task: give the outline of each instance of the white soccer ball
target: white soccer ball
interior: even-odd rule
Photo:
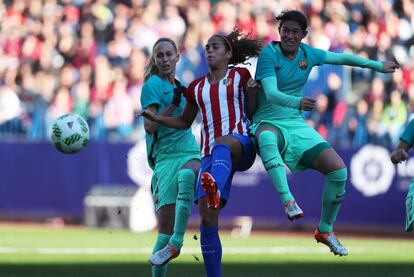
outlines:
[[[61,116],[53,121],[51,129],[51,139],[54,146],[57,150],[63,153],[71,154],[79,152],[85,148],[89,141],[89,128],[87,123],[79,114],[70,113]]]

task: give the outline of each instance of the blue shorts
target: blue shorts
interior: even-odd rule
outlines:
[[[223,203],[223,207],[227,202],[229,198],[231,185],[234,173],[237,171],[245,171],[249,169],[253,164],[255,160],[256,153],[253,141],[247,136],[236,134],[230,134],[239,141],[242,146],[243,150],[243,156],[241,161],[237,164],[233,166],[231,174],[227,182],[224,186],[224,188],[220,191],[221,195],[221,202]],[[212,160],[212,156],[209,155],[202,158],[201,167],[197,181],[197,185],[194,200],[195,203],[197,203],[199,199],[206,196],[204,191],[201,186],[201,175],[203,172],[207,172],[211,173]]]

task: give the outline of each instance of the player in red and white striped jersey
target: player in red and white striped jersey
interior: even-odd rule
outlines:
[[[199,207],[201,217],[200,240],[207,276],[221,276],[221,263],[222,249],[218,232],[218,225],[220,209],[225,205],[228,200],[233,176],[236,171],[244,171],[251,167],[255,159],[256,154],[254,145],[248,134],[248,122],[247,117],[251,115],[249,111],[255,111],[255,102],[249,100],[249,94],[257,92],[259,86],[251,77],[247,69],[237,67],[236,65],[244,62],[250,57],[257,56],[260,51],[260,43],[242,34],[236,29],[227,36],[219,35],[213,35],[208,41],[205,47],[207,62],[209,69],[208,74],[192,82],[186,92],[187,103],[181,115],[177,117],[171,117],[159,115],[147,110],[143,111],[142,116],[168,127],[182,129],[189,128],[200,110],[202,119],[201,140],[202,163],[196,193],[194,198]]]
[[[208,75],[200,78],[192,82],[187,90],[186,97],[189,103],[198,107],[202,114],[201,143],[201,153],[203,157],[210,155],[213,148],[215,140],[220,137],[230,134],[248,135],[248,123],[244,110],[246,89],[247,83],[250,78],[250,73],[246,68],[234,67],[227,68],[227,70],[223,79],[218,82],[211,84],[208,79]]]

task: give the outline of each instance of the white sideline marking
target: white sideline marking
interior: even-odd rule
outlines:
[[[152,248],[145,247],[143,248],[36,248],[4,247],[0,247],[0,254],[9,254],[13,253],[26,254],[55,255],[55,254],[68,255],[80,254],[85,255],[114,255],[137,254],[152,254]],[[269,254],[324,254],[328,253],[330,249],[323,247],[223,247],[223,254],[246,254],[244,255]],[[200,248],[196,247],[184,247],[181,253],[186,254],[201,254]],[[350,249],[350,252],[355,253],[362,253],[367,252],[365,248],[359,247]]]

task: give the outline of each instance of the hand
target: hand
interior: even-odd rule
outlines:
[[[136,118],[138,118],[142,116],[149,120],[154,121],[155,121],[156,114],[151,111],[147,109],[137,113]]]
[[[182,96],[185,93],[186,89],[185,87],[180,85],[180,86],[177,87],[173,89],[173,98],[171,104],[176,105],[174,106],[179,106],[181,102]]]
[[[390,61],[384,61],[386,62],[382,62],[383,66],[382,72],[385,73],[391,73],[395,72],[395,70],[399,68],[399,66],[396,62]]]
[[[313,110],[315,108],[316,104],[316,99],[315,99],[311,97],[303,97],[300,102],[300,110],[309,111]]]
[[[393,151],[391,155],[391,159],[392,163],[396,164],[406,160],[408,159],[408,155],[406,151],[403,149],[397,149]]]
[[[256,94],[260,88],[261,87],[259,83],[253,79],[251,77],[247,82],[246,87],[248,94],[253,93],[255,93]]]

